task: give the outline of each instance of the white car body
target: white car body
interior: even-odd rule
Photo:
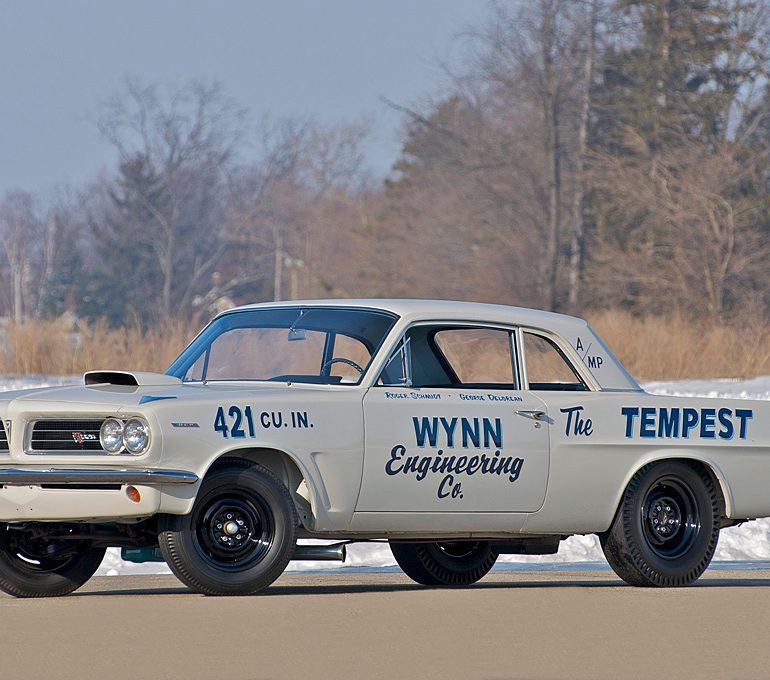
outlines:
[[[709,565],[722,527],[770,514],[770,404],[759,401],[667,397],[646,394],[584,320],[563,315],[489,304],[408,300],[330,300],[253,305],[220,313],[163,374],[100,370],[85,374],[85,385],[0,393],[0,589],[21,597],[63,595],[82,584],[94,573],[107,546],[121,546],[127,559],[164,559],[181,581],[199,592],[218,595],[256,593],[275,581],[290,559],[345,559],[345,542],[387,538],[397,563],[411,579],[428,586],[469,585],[486,575],[500,553],[549,554],[570,534],[598,533],[609,564],[624,581],[636,586],[677,586],[693,583]],[[342,542],[328,547],[297,546],[297,538],[332,538]]]
[[[649,462],[674,459],[700,461],[717,482],[722,496],[725,523],[770,515],[770,406],[768,402],[655,396],[644,392],[585,321],[563,315],[496,305],[438,301],[339,300],[264,304],[224,312],[232,316],[255,310],[319,308],[381,310],[394,320],[358,384],[307,384],[293,382],[220,380],[187,383],[171,375],[111,372],[86,375],[88,385],[1,393],[0,414],[9,441],[0,453],[0,520],[9,523],[27,521],[133,522],[159,514],[183,515],[191,511],[198,489],[215,461],[232,457],[251,459],[273,471],[288,489],[299,513],[301,536],[323,537],[499,538],[605,532],[609,529],[630,479]],[[515,390],[480,387],[425,387],[377,383],[384,368],[398,351],[406,330],[422,326],[508,330],[515,344]],[[583,391],[531,389],[522,337],[527,332],[550,339],[583,382]],[[94,436],[76,421],[143,417],[152,432],[148,448],[140,455],[76,449]],[[65,439],[72,438],[73,446],[51,451],[32,441],[34,423],[61,420]],[[129,484],[139,492],[137,500],[125,492]]]

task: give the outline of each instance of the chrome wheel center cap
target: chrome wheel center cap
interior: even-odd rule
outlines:
[[[234,521],[229,521],[224,524],[223,530],[227,535],[232,536],[238,533],[240,526]]]

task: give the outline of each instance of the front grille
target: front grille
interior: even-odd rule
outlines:
[[[67,419],[55,420],[40,420],[34,423],[31,436],[30,447],[32,451],[99,452],[103,451],[99,438],[99,434],[103,419],[92,419],[84,420]]]
[[[6,431],[4,423],[0,422],[0,452],[9,452],[9,445]]]

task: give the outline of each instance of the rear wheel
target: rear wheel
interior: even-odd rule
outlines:
[[[413,580],[423,585],[432,586],[461,586],[473,584],[487,574],[495,563],[498,556],[487,541],[467,542],[459,541],[440,543],[390,543],[390,547],[396,561],[403,571]]]
[[[720,497],[714,482],[708,473],[700,467],[682,461],[667,461],[648,465],[637,472],[628,485],[610,530],[600,538],[604,553],[613,570],[627,583],[637,586],[683,586],[694,582],[708,566],[716,549],[719,533]]]
[[[72,592],[88,581],[98,568],[105,554],[105,549],[92,547],[88,542],[68,539],[57,536],[47,537],[44,531],[28,525],[0,524],[0,590],[17,597],[27,598],[61,596]]]
[[[233,463],[209,473],[202,483],[191,513],[184,516],[164,516],[160,522],[159,544],[164,557],[175,575],[192,590],[210,595],[228,595],[253,594],[267,587],[283,572],[293,553],[296,542],[297,517],[295,508],[286,488],[274,474],[261,466],[242,461]]]

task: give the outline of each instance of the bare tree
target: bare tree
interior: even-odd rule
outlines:
[[[316,250],[319,241],[334,238],[330,232],[338,232],[338,225],[324,223],[329,205],[344,213],[344,202],[355,202],[357,193],[366,183],[361,146],[367,134],[367,127],[360,123],[325,126],[310,120],[287,119],[271,124],[263,123],[260,136],[262,151],[260,160],[239,168],[231,177],[228,211],[231,234],[240,247],[249,249],[253,254],[254,267],[272,260],[272,297],[277,300],[287,296],[285,277],[289,277],[288,296],[296,297],[319,286],[327,291],[336,289],[323,272],[325,263],[317,261]],[[232,288],[244,282],[235,277],[229,281]]]
[[[192,82],[162,97],[155,86],[146,86],[131,78],[126,83],[125,90],[107,104],[99,121],[99,129],[118,151],[122,170],[118,185],[111,192],[124,213],[118,220],[131,237],[152,251],[161,276],[158,309],[166,315],[177,305],[183,307],[188,305],[196,288],[210,273],[227,246],[227,239],[218,237],[218,220],[212,218],[219,208],[219,191],[226,167],[232,160],[241,131],[242,113],[234,103],[223,95],[219,87]]]
[[[2,252],[6,297],[5,304],[14,322],[19,323],[32,316],[38,316],[41,312],[41,304],[53,272],[54,262],[60,242],[62,207],[53,204],[46,214],[41,215],[34,197],[26,191],[12,191],[7,193],[0,204],[0,248]]]
[[[602,192],[604,211],[622,215],[633,228],[621,235],[600,230],[597,257],[594,267],[594,291],[606,302],[612,305],[634,302],[636,307],[680,309],[714,318],[720,317],[761,279],[767,280],[762,272],[770,255],[770,245],[757,227],[762,207],[761,203],[743,191],[757,176],[756,163],[741,150],[726,142],[716,148],[698,141],[684,142],[675,148],[642,154],[644,143],[638,138],[639,157],[633,160],[604,157],[599,187]]]

